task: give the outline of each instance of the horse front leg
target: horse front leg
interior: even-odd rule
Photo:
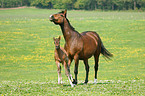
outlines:
[[[69,67],[67,63],[65,61],[64,63],[65,73],[69,80],[71,87],[75,87],[74,86],[71,80],[72,77],[71,76]]]
[[[71,63],[73,59],[70,57],[69,56],[68,65],[69,71],[70,73],[70,69]],[[70,75],[72,81],[73,79],[73,78],[71,74]]]
[[[84,61],[86,72],[86,78],[84,83],[87,84],[88,83],[88,79],[89,69],[88,59],[85,59]]]
[[[74,72],[75,76],[75,79],[73,80],[73,84],[77,84],[77,78],[78,70],[79,60],[78,55],[76,55],[74,56],[75,64]]]

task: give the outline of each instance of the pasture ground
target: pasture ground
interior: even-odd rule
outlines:
[[[56,66],[54,60],[54,50],[53,37],[63,36],[59,27],[50,22],[48,18],[52,14],[59,12],[61,10],[34,9],[36,8],[26,8],[22,9],[16,9],[0,10],[0,96],[7,95],[67,95],[122,95],[133,95],[142,96],[145,94],[144,90],[145,90],[145,37],[145,12],[108,12],[86,11],[68,11],[67,16],[73,26],[76,30],[80,32],[87,31],[96,31],[100,36],[105,46],[114,56],[111,60],[107,62],[101,54],[100,58],[98,76],[98,84],[92,84],[94,77],[94,63],[93,56],[89,61],[90,68],[89,77],[89,82],[87,85],[83,85],[85,78],[85,70],[84,65],[82,61],[80,61],[79,68],[78,80],[78,85],[73,88],[70,86],[66,76],[64,74],[64,70],[62,67],[62,73],[64,84],[59,86],[57,83],[57,73]],[[73,75],[74,62],[72,62],[71,67],[71,72]],[[61,46],[65,45],[63,37],[61,41]]]

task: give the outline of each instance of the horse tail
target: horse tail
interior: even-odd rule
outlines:
[[[113,54],[108,51],[104,46],[102,42],[101,47],[101,52],[106,58],[110,59],[110,57],[113,57]]]

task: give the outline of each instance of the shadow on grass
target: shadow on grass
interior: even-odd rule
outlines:
[[[102,82],[98,83],[87,83],[89,84],[84,83],[80,83],[77,85],[91,85],[104,84],[114,84],[111,82],[105,82],[101,83]]]
[[[71,88],[71,85],[69,84],[65,84],[62,86],[66,87],[70,86]]]
[[[94,83],[87,83],[89,84],[84,83],[80,83],[74,86],[83,85],[92,85],[105,84],[115,84],[111,82],[100,82],[96,84]],[[63,86],[65,87],[70,86],[72,85],[68,84],[64,84]]]

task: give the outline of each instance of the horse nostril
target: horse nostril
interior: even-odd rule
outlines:
[[[57,46],[56,45],[56,49],[59,49],[61,47]]]

